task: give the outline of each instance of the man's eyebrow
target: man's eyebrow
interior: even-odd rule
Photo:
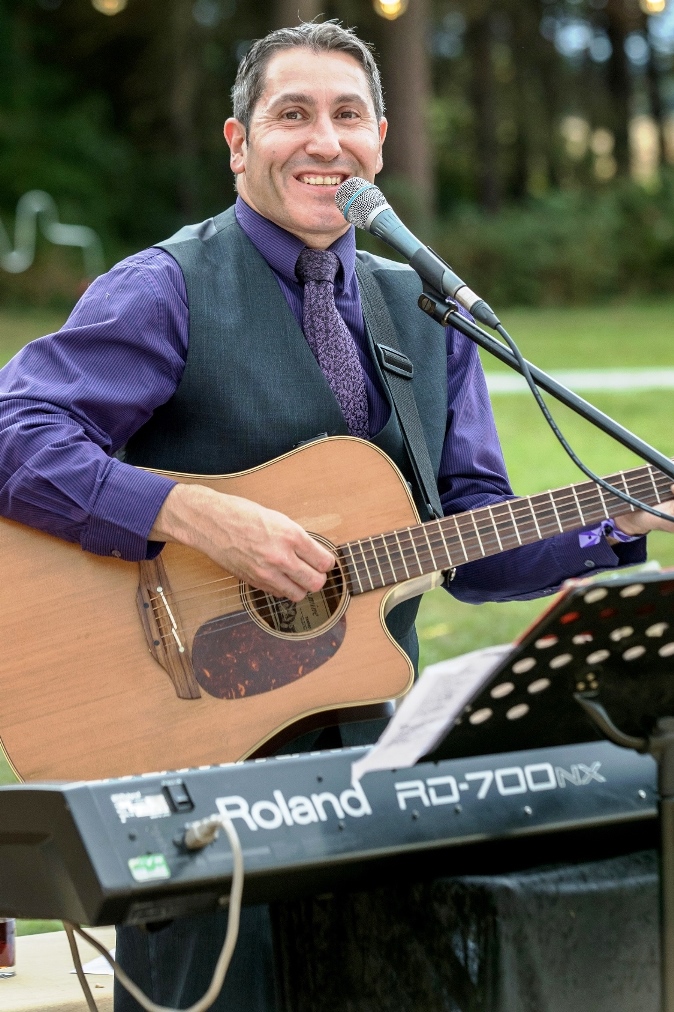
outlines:
[[[286,92],[273,99],[270,106],[275,107],[282,105],[295,104],[299,105],[316,106],[316,101],[313,96],[303,93]],[[348,93],[338,96],[335,100],[335,105],[350,104],[367,104],[365,98],[358,93]]]

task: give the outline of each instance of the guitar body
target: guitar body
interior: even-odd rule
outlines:
[[[0,523],[2,578],[0,589],[0,741],[17,775],[23,779],[92,779],[225,762],[272,750],[274,741],[300,733],[311,718],[318,726],[406,693],[413,677],[412,664],[386,631],[383,617],[390,606],[410,593],[388,587],[350,596],[344,572],[327,595],[313,595],[297,608],[254,593],[198,552],[169,543],[155,562],[138,564],[86,554],[81,548],[4,519]],[[403,476],[374,445],[343,436],[308,445],[251,471],[220,477],[174,475],[179,481],[204,483],[222,492],[246,497],[289,516],[333,547],[419,522]]]

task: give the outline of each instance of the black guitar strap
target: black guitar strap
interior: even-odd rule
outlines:
[[[371,319],[377,320],[378,325],[387,343],[373,341],[382,373],[389,390],[401,429],[404,442],[418,486],[432,516],[439,518],[443,516],[437,485],[411,384],[414,368],[412,361],[401,350],[394,324],[378,283],[371,272],[356,259],[356,270],[362,297]]]

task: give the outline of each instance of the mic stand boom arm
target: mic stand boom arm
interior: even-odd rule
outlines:
[[[531,374],[537,385],[585,419],[626,447],[674,481],[674,465],[672,461],[624,427],[536,366],[527,362]],[[512,352],[506,345],[460,314],[456,303],[448,302],[445,296],[425,285],[423,294],[419,298],[418,303],[420,308],[443,326],[451,326],[514,370],[522,374],[520,366]]]

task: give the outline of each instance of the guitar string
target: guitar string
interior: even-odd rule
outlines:
[[[375,535],[338,546],[342,549],[352,545],[360,547],[361,560],[353,560],[354,569],[361,568],[381,556],[382,549],[390,548],[395,555],[406,558],[405,551],[416,554],[416,549],[420,549],[424,558],[437,554],[446,555],[445,541],[458,538],[469,545],[478,538],[472,527],[468,530],[452,531],[452,527],[460,527],[461,522],[467,522],[469,514],[461,513],[407,528]],[[480,530],[480,536],[487,538],[497,537],[498,524],[502,522],[509,528],[515,527],[520,529],[535,523],[532,512],[538,498],[542,498],[543,502],[536,511],[537,519],[547,526],[548,517],[559,534],[558,516],[563,524],[574,522],[574,526],[585,526],[576,522],[579,511],[574,494],[552,500],[548,491],[471,510],[470,516],[482,513],[488,524]],[[190,586],[172,594],[172,600],[177,604],[203,599],[202,589],[208,586],[215,588],[211,593],[222,593],[229,584],[235,592],[232,597],[238,596],[239,579],[233,576],[227,576]],[[596,505],[602,504],[602,516],[607,512],[596,491],[596,486],[589,482],[582,484],[590,486],[578,495],[580,512],[588,511],[588,497],[592,498]],[[636,487],[632,481],[632,493],[643,495],[653,487],[649,476]],[[385,543],[388,538],[405,539],[406,544],[399,547]],[[504,539],[517,541],[511,547],[519,546],[516,536],[501,529]],[[382,542],[378,547],[362,549],[368,542]],[[385,568],[392,568],[391,564],[382,558]],[[189,596],[196,589],[200,594]],[[408,558],[414,563],[412,553]],[[431,546],[424,544],[427,539]],[[666,483],[666,476],[661,476]],[[452,560],[453,565],[459,560]]]
[[[528,496],[493,504],[470,511],[471,516],[476,513],[492,514],[499,510],[498,515],[491,517],[487,528],[480,533],[489,533],[492,528],[497,528],[499,522],[504,521],[510,526],[513,518],[513,509],[521,508],[525,510],[525,518],[527,519],[530,512],[530,503],[535,504],[536,499],[543,498],[545,509],[547,513],[557,505],[564,509],[564,498],[560,497],[551,501],[551,496],[555,497],[556,491],[565,491],[564,489],[539,492]],[[362,539],[363,542],[402,534],[409,536],[407,532],[413,530],[413,527],[391,532],[385,532]],[[582,489],[585,485],[585,490],[580,494],[586,498],[589,494],[598,501],[597,486],[591,482],[586,482],[576,487]],[[200,589],[204,586],[221,582],[224,578],[219,578],[214,580],[190,587],[183,588],[181,600],[186,600],[185,594],[194,589]],[[574,523],[577,510],[575,506],[577,496],[573,494],[566,497],[566,501],[571,501]],[[456,514],[442,519],[446,521],[453,519],[460,521],[467,514]],[[635,469],[631,472],[620,472],[620,474],[634,474],[645,469]],[[652,483],[646,475],[646,488],[650,490]],[[425,526],[428,530],[436,521],[430,521]],[[618,476],[610,476],[609,480],[616,481]],[[424,537],[423,531],[416,536]],[[616,500],[616,505],[621,505],[620,501]],[[441,538],[439,531],[436,536]],[[544,511],[538,510],[539,515]],[[352,544],[359,544],[355,540]],[[493,518],[495,523],[490,522]],[[436,547],[440,542],[436,542]],[[235,582],[237,578],[232,578]]]
[[[535,505],[535,500],[540,497],[544,498],[543,508],[537,509],[537,516],[544,519],[546,513],[553,515],[556,506],[558,510],[567,511],[567,505],[571,505],[572,515],[563,517],[565,522],[570,520],[575,523],[578,512],[575,501],[575,496],[566,496],[566,505],[563,498],[551,501],[549,492],[540,492],[531,496],[494,504],[486,507],[479,507],[470,513],[491,514],[486,528],[481,529],[481,536],[491,536],[491,530],[498,530],[498,524],[504,522],[509,527],[513,526],[512,519],[534,523],[531,513],[530,503]],[[443,533],[453,538],[459,535],[452,534],[450,520],[461,523],[467,514],[454,514],[437,521],[430,521],[421,526],[426,532],[430,530],[435,542],[429,548],[434,553],[437,548],[442,554],[443,544]],[[401,535],[409,540],[413,552],[416,545],[416,538],[422,538],[421,549],[424,554],[428,551],[428,546],[423,543],[426,538],[424,531],[415,526],[391,532],[385,532],[348,543],[356,545],[370,541],[376,541]],[[222,577],[184,588],[173,597],[177,603],[192,600],[187,596],[191,591],[228,582],[238,587],[238,577]],[[581,494],[586,508],[588,493],[595,499],[596,487],[591,483],[582,483],[593,486],[593,491],[587,490]],[[473,530],[461,532],[468,541],[476,537]],[[376,559],[383,545],[379,549],[368,553],[369,561]],[[441,532],[437,525],[444,521],[449,530]],[[647,479],[644,489],[651,489],[651,482]],[[504,537],[512,539],[513,535],[504,532]],[[555,524],[558,528],[557,513],[555,515]],[[194,598],[202,598],[201,593]],[[384,566],[388,565],[384,560]],[[607,511],[602,509],[603,514]],[[418,532],[413,535],[412,531]]]
[[[359,545],[361,559],[353,557],[352,566],[357,578],[363,575],[366,582],[375,584],[370,578],[369,565],[373,559],[381,557],[384,567],[388,566],[393,577],[403,577],[399,567],[409,561],[413,567],[420,568],[415,559],[421,558],[435,565],[437,561],[431,555],[435,556],[436,551],[446,557],[446,551],[445,544],[449,541],[453,542],[450,548],[450,555],[454,553],[454,549],[459,547],[456,543],[457,536],[460,540],[463,533],[463,543],[468,545],[469,549],[473,549],[477,536],[473,530],[453,533],[446,531],[444,538],[437,526],[441,521],[432,521],[420,528],[410,528],[396,532],[390,532],[370,538],[365,538],[360,542],[351,542],[347,545]],[[208,593],[212,596],[216,594],[222,595],[229,592],[230,600],[236,600],[239,596],[239,582],[236,577],[228,576],[209,582],[201,586],[217,587]],[[193,589],[199,589],[199,585],[171,594],[171,600],[176,605],[191,600],[202,600],[207,596],[202,593],[188,597],[186,592]],[[381,552],[382,547],[386,548],[385,539],[396,536],[399,548],[392,547],[395,558],[395,566],[392,559],[390,563],[384,562]],[[558,532],[559,525],[557,521],[559,510],[550,524],[543,517],[543,510],[539,512],[540,521],[547,537]],[[488,528],[483,528],[481,532],[482,536],[489,544],[489,548],[498,547],[494,545],[494,537],[498,542],[497,524],[490,524]],[[437,529],[433,536],[434,542],[430,548],[422,541],[417,541],[420,537],[426,540],[424,532],[435,525]],[[526,509],[524,516],[527,525],[534,522],[528,504],[521,509]],[[571,517],[564,517],[564,521],[568,520],[572,521],[577,528],[576,516],[577,510],[573,508]],[[452,564],[460,564],[481,557],[470,552],[471,559],[461,561],[453,559]],[[445,520],[466,518],[466,514],[459,514],[452,518],[445,518]],[[497,522],[507,518],[506,514],[502,513],[496,518]],[[522,504],[522,500],[510,500],[511,505],[516,505]],[[546,495],[546,511],[550,513],[550,505]],[[220,603],[224,606],[228,603],[226,596]],[[492,509],[492,513],[500,506],[504,504],[496,504]],[[368,542],[372,543],[372,549],[364,547]],[[503,536],[512,540],[512,534]],[[378,547],[373,544],[378,541],[382,542]],[[382,587],[381,583],[376,579],[377,586]],[[516,543],[508,547],[517,547]],[[493,550],[485,554],[494,554]],[[449,562],[445,563],[443,558],[443,564],[448,566]],[[397,578],[391,582],[400,582]],[[363,589],[374,589],[374,584],[372,587]],[[480,510],[488,511],[487,507]],[[536,495],[545,495],[545,493],[540,493]],[[421,573],[425,572],[422,566]],[[410,576],[421,574],[410,574]],[[538,536],[534,541],[539,540]]]
[[[223,622],[227,624],[228,628],[233,628],[240,624],[244,624],[252,620],[248,612],[244,613],[243,608],[229,614],[231,616],[218,616],[217,621],[222,624]],[[162,616],[162,620],[166,622],[166,616],[161,611],[161,604],[160,599],[154,597],[152,605],[156,617],[159,611]],[[184,637],[202,626],[204,623],[210,620],[205,620],[196,625],[185,627],[181,627],[181,631]],[[542,529],[546,531],[550,530],[551,533],[555,533],[554,528],[558,526],[555,519],[554,525],[542,523]],[[495,533],[491,534],[487,534],[487,532],[483,532],[485,539],[489,537],[492,545],[496,545],[496,537]],[[173,642],[173,635],[170,633],[161,634],[161,639],[170,643]],[[230,600],[240,600],[240,596],[238,590],[238,581],[236,581],[237,585],[237,593],[229,595]],[[201,635],[215,634],[219,632],[219,629],[205,631]],[[175,604],[178,596],[168,595],[170,598],[171,603]],[[226,602],[220,600],[219,605],[223,606]],[[381,586],[371,588],[374,589],[382,589]],[[430,556],[428,548],[424,551]],[[230,583],[236,578],[229,578]],[[540,539],[536,538],[535,541],[529,543],[534,543]],[[497,554],[497,553],[491,552],[488,554]],[[410,546],[406,545],[408,551]],[[209,621],[216,621],[215,618]],[[395,572],[391,566],[393,574]],[[475,534],[474,539],[476,540]]]

